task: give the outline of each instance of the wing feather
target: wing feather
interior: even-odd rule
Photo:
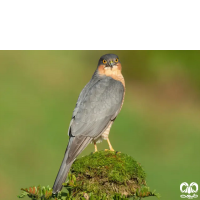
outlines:
[[[93,84],[90,88],[89,84],[86,89],[84,88],[80,95],[74,112],[73,113],[73,118],[70,124],[70,135],[74,136],[78,136],[80,135],[95,138],[105,129],[112,119],[114,119],[118,113],[121,107],[123,99],[124,93],[124,88],[122,83],[110,77],[105,77],[93,83]]]

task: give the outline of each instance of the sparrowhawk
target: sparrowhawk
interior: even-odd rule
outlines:
[[[124,99],[125,91],[125,82],[123,76],[121,72],[122,68],[120,61],[117,55],[113,54],[107,54],[102,56],[99,60],[97,68],[88,84],[84,87],[80,94],[73,113],[68,132],[69,140],[62,163],[53,186],[53,192],[54,194],[58,192],[62,189],[62,185],[66,179],[71,166],[78,155],[87,147],[89,143],[93,142],[95,146],[95,151],[97,151],[96,143],[97,143],[103,140],[107,140],[110,150],[114,151],[108,138],[111,126],[119,113],[122,107]]]

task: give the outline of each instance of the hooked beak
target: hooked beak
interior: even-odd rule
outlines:
[[[114,64],[115,63],[111,60],[109,63],[109,66],[112,68]]]

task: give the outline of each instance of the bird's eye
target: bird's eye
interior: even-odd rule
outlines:
[[[105,60],[103,60],[103,63],[106,64],[108,62]]]
[[[115,62],[118,62],[118,58],[116,58]]]

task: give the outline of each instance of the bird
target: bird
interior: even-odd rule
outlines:
[[[118,56],[114,54],[105,54],[99,58],[97,67],[90,81],[86,85],[81,92],[78,98],[75,108],[73,112],[68,131],[69,140],[64,156],[63,160],[56,178],[53,187],[53,194],[56,194],[61,191],[70,169],[77,156],[91,143],[94,143],[95,152],[97,152],[97,144],[103,140],[107,140],[109,147],[109,151],[114,151],[108,137],[111,127],[117,116],[121,110],[124,102],[125,92],[125,82],[124,78],[122,74],[122,66],[120,60]]]

